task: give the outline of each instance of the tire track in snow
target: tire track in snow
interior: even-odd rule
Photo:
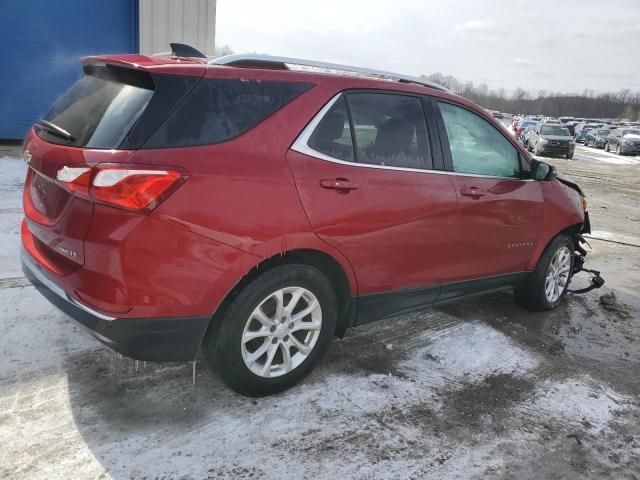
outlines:
[[[31,286],[31,284],[26,277],[11,277],[9,278],[0,278],[0,289],[9,288],[18,288],[27,287]]]

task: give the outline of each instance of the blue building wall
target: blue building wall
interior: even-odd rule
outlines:
[[[138,53],[138,0],[3,0],[0,17],[0,139],[21,139],[35,120],[39,119],[47,110],[54,100],[68,88],[82,74],[80,58],[86,55],[108,53]]]

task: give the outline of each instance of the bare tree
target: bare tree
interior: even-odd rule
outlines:
[[[603,118],[635,120],[640,120],[640,91],[634,92],[628,89],[623,89],[615,93],[604,93],[596,94],[593,90],[585,89],[581,94],[573,93],[548,92],[540,89],[535,97],[519,86],[510,96],[504,89],[492,90],[484,83],[474,86],[473,82],[462,82],[452,76],[439,73],[430,75],[422,75],[423,78],[442,84],[457,93],[489,109],[513,113],[536,114],[542,114],[550,116],[570,116],[590,118]]]

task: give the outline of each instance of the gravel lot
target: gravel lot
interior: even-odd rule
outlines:
[[[0,478],[23,479],[114,478],[118,479],[297,478],[411,479],[490,478],[585,478],[640,479],[640,160],[618,161],[592,149],[578,148],[575,161],[551,160],[561,172],[572,175],[588,193],[594,231],[589,265],[602,271],[608,283],[602,290],[570,297],[554,312],[533,314],[516,307],[510,295],[503,294],[387,320],[349,331],[346,339],[335,342],[320,367],[301,386],[276,397],[252,400],[231,393],[198,362],[196,385],[192,385],[192,364],[145,364],[117,357],[48,304],[23,278],[18,262],[23,165],[13,151],[0,153],[0,240],[0,332]]]

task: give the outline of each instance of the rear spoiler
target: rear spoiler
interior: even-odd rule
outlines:
[[[169,57],[134,54],[123,54],[121,55],[100,55],[83,57],[81,60],[82,66],[93,65],[102,65],[109,64],[136,70],[145,70],[151,73],[165,73],[184,74],[196,76],[202,76],[207,68],[206,59],[178,57]]]

